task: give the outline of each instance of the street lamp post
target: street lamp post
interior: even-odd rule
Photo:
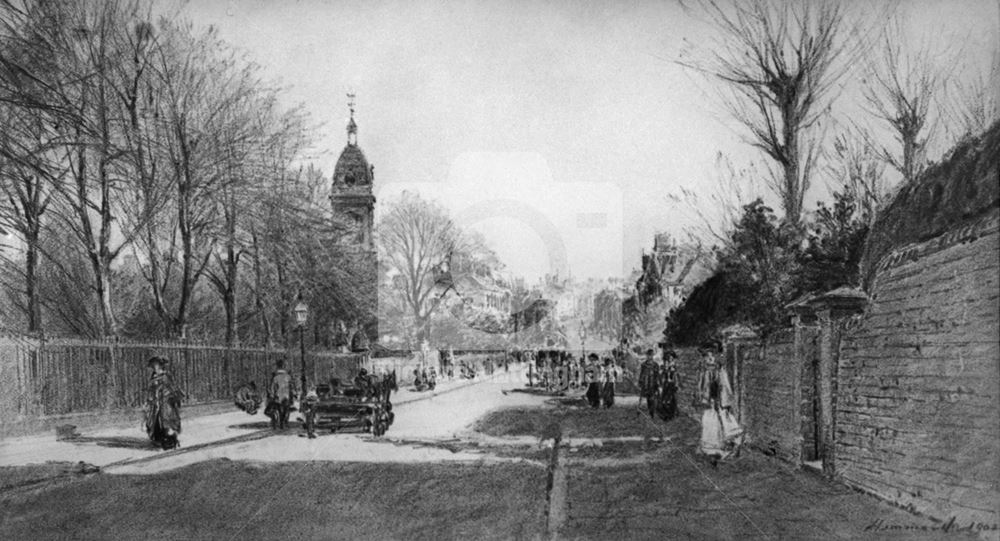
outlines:
[[[294,307],[293,311],[299,332],[300,344],[301,381],[300,395],[304,396],[306,392],[306,374],[305,357],[304,334],[304,330],[308,317],[308,307],[302,299],[300,294],[298,303]]]
[[[586,330],[581,322],[580,330],[581,350],[581,360],[586,358],[585,346]]]

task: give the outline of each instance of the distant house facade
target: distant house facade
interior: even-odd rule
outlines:
[[[511,313],[512,295],[509,288],[488,276],[472,274],[462,274],[455,278],[455,287],[460,293],[465,304],[479,310],[490,310],[506,315]]]

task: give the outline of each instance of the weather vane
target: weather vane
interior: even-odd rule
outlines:
[[[355,98],[356,96],[354,92],[353,91],[348,93],[347,94],[348,100],[348,104],[350,111],[352,119],[353,118],[355,102]]]

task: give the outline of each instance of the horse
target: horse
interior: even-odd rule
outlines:
[[[394,415],[390,398],[392,392],[398,391],[398,381],[395,369],[393,371],[379,376],[369,376],[366,400],[379,402],[383,404],[386,412],[389,418],[388,423],[391,425],[394,419]]]
[[[362,373],[355,380],[356,395],[367,401],[383,401],[388,402],[392,392],[398,390],[398,382],[395,370],[380,376],[372,374]]]
[[[371,385],[370,397],[380,401],[388,402],[393,391],[398,391],[398,384],[395,370],[374,378]]]

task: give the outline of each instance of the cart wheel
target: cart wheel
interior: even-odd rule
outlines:
[[[389,418],[388,419],[387,423],[390,427],[394,421],[394,417],[395,415],[394,413],[390,411],[387,416]]]
[[[385,424],[381,421],[376,421],[372,427],[372,432],[373,436],[377,437],[381,437],[385,432]]]

